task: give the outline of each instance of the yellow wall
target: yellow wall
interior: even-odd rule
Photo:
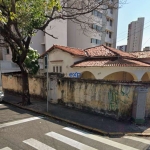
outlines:
[[[29,90],[32,97],[32,95],[42,97],[46,97],[45,86],[46,88],[46,79],[44,78],[33,77],[29,77]],[[22,91],[22,83],[21,76],[4,75],[3,75],[2,76],[2,85],[4,90],[7,89],[7,90],[16,92],[21,93]]]
[[[49,66],[48,70],[49,72],[53,72],[53,66],[62,66],[62,73],[64,73],[65,77],[69,77],[69,74],[72,73],[79,72],[79,73],[81,72],[77,69],[76,71],[75,69],[71,67],[74,63],[75,62],[79,61],[83,59],[83,57],[78,57],[70,54],[61,50],[57,49],[54,50],[49,53],[49,62],[48,66]],[[47,69],[44,69],[45,72],[47,72]],[[58,61],[58,60],[62,60],[63,61]]]
[[[127,84],[116,82],[106,82],[95,80],[91,81],[85,80],[73,80],[67,79],[65,80],[63,79],[58,87],[58,99],[61,99],[65,104],[70,106],[71,105],[75,107],[83,109],[87,109],[107,115],[114,116],[112,117],[126,119],[131,117],[132,111],[132,107],[134,91],[136,87],[135,85],[130,84],[130,85],[126,83]],[[145,115],[150,115],[150,86],[147,101],[147,114]]]
[[[19,92],[19,94],[22,90],[22,86],[21,77],[18,77],[18,78],[15,76],[10,75],[6,76],[7,75],[2,75],[2,85],[3,89],[7,89],[13,91]]]
[[[150,73],[148,72],[144,74],[141,80],[144,81],[150,81]]]
[[[104,78],[106,80],[114,80],[127,81],[133,81],[134,80],[133,76],[129,73],[125,72],[115,72],[117,73],[113,73],[109,75]]]
[[[81,78],[86,79],[95,79],[94,75],[90,72],[88,71],[86,71],[82,73]]]
[[[112,116],[116,118],[118,118],[127,119],[131,117],[132,111],[132,107],[134,91],[136,87],[140,87],[144,86],[144,84],[136,83],[123,83],[111,81],[89,80],[75,79],[65,78],[61,78],[63,79],[59,79],[59,84],[55,86],[57,87],[56,90],[57,99],[62,100],[65,104],[70,106],[71,105],[78,108],[97,112],[103,114]],[[31,77],[29,79],[29,87],[31,96],[34,95],[41,97],[46,97],[46,80],[45,78]],[[22,89],[21,80],[21,76],[3,75],[2,76],[2,81],[3,89],[5,90],[17,92],[21,93]],[[146,116],[150,116],[150,86],[146,85],[148,88],[147,100],[146,105]]]

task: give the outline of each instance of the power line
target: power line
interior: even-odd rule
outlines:
[[[141,46],[143,47],[150,39],[150,38]]]

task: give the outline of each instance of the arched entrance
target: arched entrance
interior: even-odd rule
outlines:
[[[141,79],[141,81],[150,81],[150,72],[146,72]]]
[[[103,79],[106,80],[113,80],[126,81],[132,81],[136,80],[136,76],[135,78],[133,74],[132,76],[132,74],[127,72],[121,71],[122,72],[117,72],[110,74]]]
[[[80,78],[87,79],[95,79],[95,77],[91,72],[87,71],[83,72]]]

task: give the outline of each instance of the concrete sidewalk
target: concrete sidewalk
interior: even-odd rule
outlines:
[[[17,104],[17,103],[21,101],[21,97],[11,96],[13,95],[8,95],[4,98],[4,102],[14,105],[21,108],[36,112],[37,113],[51,117],[80,127],[92,131],[96,132],[100,134],[112,136],[121,136],[126,134],[131,135],[133,135],[150,136],[150,121],[147,121],[145,125],[141,126],[138,126],[133,123],[116,121],[116,120],[99,115],[81,111],[81,110],[72,109],[61,105],[51,104],[49,102],[49,110],[47,113],[47,105],[46,101],[34,100],[32,100],[32,104],[29,106],[21,106]]]

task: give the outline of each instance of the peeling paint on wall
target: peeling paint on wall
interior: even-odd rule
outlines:
[[[46,98],[46,78],[40,77],[29,77],[29,89],[31,97],[33,96],[39,98]],[[22,80],[20,75],[11,75],[11,77],[10,79],[10,75],[2,75],[2,83],[4,84],[2,84],[4,92],[6,90],[11,92],[22,93]]]
[[[108,110],[111,111],[118,111],[119,107],[119,101],[118,96],[119,98],[118,90],[110,88],[108,94],[109,106]]]
[[[121,83],[113,81],[95,80],[82,79],[68,78],[59,78],[56,83],[56,93],[58,101],[59,103],[67,105],[65,106],[73,107],[90,111],[113,117],[118,119],[128,119],[131,117],[132,111],[133,100],[135,88],[143,86],[146,86],[148,89],[147,99],[146,106],[146,117],[150,116],[150,84],[144,83],[137,83],[139,82],[131,83]],[[46,98],[46,78],[33,77],[29,77],[29,87],[31,95],[35,95],[38,97]],[[4,90],[13,91],[17,93],[21,93],[22,89],[21,82],[21,76],[11,76],[7,75],[3,75],[2,78],[3,88]]]
[[[132,105],[133,101],[134,89],[138,86],[142,86],[138,84],[124,83],[115,82],[97,81],[88,80],[70,79],[64,78],[66,79],[62,79],[64,83],[60,82],[60,85],[58,89],[62,91],[63,89],[63,94],[59,97],[65,105],[78,108],[103,114],[109,116],[107,115],[117,118],[124,119],[128,119],[131,117],[132,111]],[[149,106],[147,109],[147,114],[150,114],[150,103],[148,100]],[[149,91],[149,98],[150,96],[150,89]]]

